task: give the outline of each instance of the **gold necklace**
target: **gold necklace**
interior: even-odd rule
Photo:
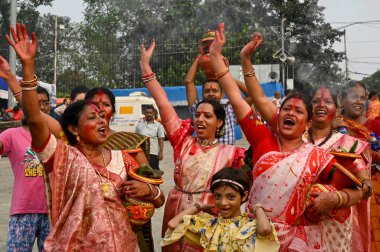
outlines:
[[[104,182],[101,174],[95,169],[96,172],[100,177],[101,182],[100,183],[101,188],[105,197],[108,197],[109,195],[110,182],[109,181],[109,171],[106,166],[104,154],[103,149],[99,149],[101,150],[101,154],[104,168],[107,170],[107,180],[108,181]]]
[[[287,152],[292,152],[296,150],[301,147],[304,143],[301,139],[301,142],[297,147],[290,151]],[[280,145],[281,152],[284,152],[283,148],[282,144],[283,145],[281,140],[282,139],[278,138]]]
[[[204,140],[197,138],[197,141],[201,147],[209,147],[217,143],[217,141],[215,138],[213,141],[209,141],[206,139],[202,139]]]

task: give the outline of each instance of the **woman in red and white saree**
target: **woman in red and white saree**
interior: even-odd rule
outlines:
[[[149,62],[154,50],[155,43],[153,40],[148,50],[142,45],[141,66],[143,80],[152,96],[155,100],[158,106],[165,131],[174,150],[174,158],[175,166],[174,175],[175,187],[170,191],[165,208],[162,230],[162,235],[164,235],[169,221],[182,211],[192,206],[196,203],[206,203],[213,204],[212,194],[209,190],[212,176],[218,171],[228,166],[239,168],[243,164],[244,154],[244,149],[234,146],[218,144],[215,138],[219,136],[223,128],[225,116],[225,110],[219,102],[213,100],[203,101],[198,105],[193,128],[190,123],[190,120],[180,120],[174,109],[167,98],[166,94],[152,72]],[[162,248],[163,251],[203,251],[202,247],[193,245],[185,241],[171,245]],[[194,129],[198,136],[193,138]]]
[[[262,203],[270,212],[266,213],[274,223],[281,245],[280,251],[292,249],[296,251],[307,251],[308,243],[305,230],[303,226],[307,222],[303,216],[306,208],[306,194],[313,183],[331,184],[338,189],[352,185],[351,181],[347,181],[341,171],[334,171],[333,166],[336,162],[332,155],[324,150],[302,140],[302,134],[310,123],[312,112],[306,101],[301,96],[294,94],[287,97],[284,101],[280,110],[278,122],[278,134],[275,134],[260,121],[247,103],[246,104],[242,98],[238,88],[234,85],[232,77],[222,60],[220,51],[225,41],[223,31],[224,25],[220,24],[214,43],[210,47],[211,60],[215,71],[222,86],[227,95],[246,137],[253,149],[253,183],[249,200],[251,204]],[[263,93],[262,89],[256,90],[248,83],[256,77],[249,58],[262,41],[262,37],[257,37],[252,43],[241,51],[243,71],[248,90],[254,102],[256,98],[268,100]],[[333,197],[333,207],[341,206],[342,200],[347,204],[349,200],[347,195],[338,200],[338,192]],[[326,209],[320,205],[316,212],[320,213]],[[343,185],[338,181],[348,182]],[[270,110],[270,106],[265,107]]]

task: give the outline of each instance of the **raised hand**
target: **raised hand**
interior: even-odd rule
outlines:
[[[14,27],[11,26],[10,30],[12,35],[12,39],[7,35],[6,34],[6,38],[11,46],[14,48],[18,57],[24,66],[24,63],[29,63],[34,62],[37,52],[37,38],[34,32],[32,32],[32,41],[30,41],[25,25],[21,25],[17,22],[16,27],[17,33],[15,32]]]
[[[245,45],[240,54],[241,54],[242,57],[251,57],[252,55],[257,49],[263,41],[263,37],[260,33],[256,32],[254,32],[251,36],[251,41]]]
[[[0,77],[4,79],[4,80],[8,80],[9,78],[13,76],[13,73],[12,73],[9,65],[7,61],[1,56],[0,57]]]
[[[141,58],[140,62],[141,66],[149,65],[151,57],[152,57],[154,51],[155,45],[155,39],[153,38],[148,49],[145,48],[144,44],[142,44],[140,48],[141,48]]]
[[[226,40],[224,34],[224,23],[220,23],[219,25],[219,29],[216,33],[215,31],[215,38],[209,49],[210,54],[218,55],[219,54],[221,55],[222,48],[225,43]]]

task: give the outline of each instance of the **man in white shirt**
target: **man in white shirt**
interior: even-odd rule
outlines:
[[[164,138],[165,136],[163,126],[159,122],[155,121],[155,110],[153,106],[148,106],[145,110],[144,115],[145,113],[145,119],[137,125],[136,129],[136,133],[150,137],[150,158],[149,165],[154,169],[159,169],[159,161],[163,159]]]

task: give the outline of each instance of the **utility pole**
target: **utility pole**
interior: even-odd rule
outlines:
[[[57,15],[53,16],[55,17],[55,32],[54,49],[54,77],[53,84],[57,84],[57,43],[58,27],[58,22],[57,18],[58,19]]]
[[[344,46],[345,62],[345,77],[347,81],[349,79],[348,64],[347,50],[346,37],[346,31],[344,28]]]
[[[286,20],[286,18],[282,18],[281,21],[281,55],[283,55],[285,54],[285,50],[284,41],[285,40],[284,33],[284,24]],[[285,69],[285,62],[283,62],[281,63],[282,73],[282,84],[284,85],[284,89],[288,88],[286,86]]]
[[[16,27],[17,13],[17,4],[16,0],[11,0],[10,3],[11,3],[10,8],[10,26]],[[12,46],[10,44],[9,47],[9,63],[11,70],[11,71],[15,76],[16,74],[16,54]],[[13,108],[15,105],[14,97],[12,92],[9,88],[8,91],[8,108]],[[10,37],[13,37],[11,36],[13,35],[9,34]]]

